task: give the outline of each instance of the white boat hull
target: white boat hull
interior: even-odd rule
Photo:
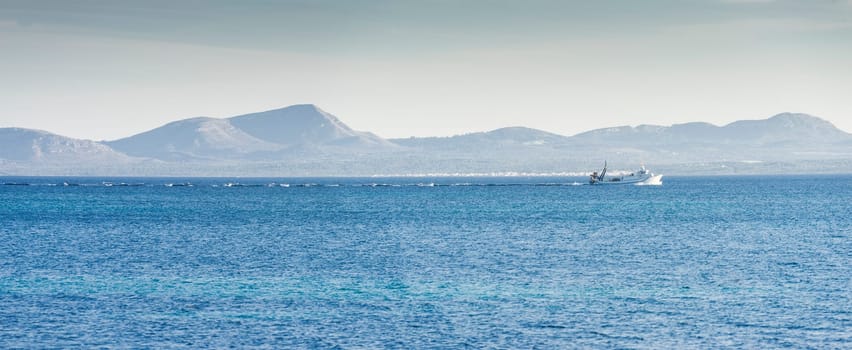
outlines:
[[[659,174],[654,174],[647,170],[646,170],[644,166],[638,171],[625,176],[619,176],[603,177],[606,172],[606,166],[599,177],[597,173],[591,174],[590,185],[662,185],[662,179],[663,175]]]
[[[636,185],[662,185],[662,180],[663,174],[658,174],[660,175],[653,175],[649,178],[646,180],[639,183],[636,183]]]

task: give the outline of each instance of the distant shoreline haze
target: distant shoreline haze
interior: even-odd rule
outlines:
[[[368,176],[382,174],[560,173],[581,172],[599,168],[605,160],[618,169],[630,169],[641,164],[674,174],[852,173],[852,135],[817,117],[799,113],[781,113],[766,119],[738,121],[721,126],[700,122],[662,126],[656,125],[622,126],[597,129],[569,136],[523,127],[510,127],[446,137],[418,137],[386,139],[367,131],[354,130],[337,117],[311,104],[301,104],[283,108],[225,118],[199,117],[179,120],[122,139],[99,142],[66,137],[45,131],[20,128],[0,128],[0,175],[233,176]]]

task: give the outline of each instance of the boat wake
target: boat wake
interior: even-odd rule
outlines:
[[[663,175],[659,174],[660,175],[655,175],[650,178],[644,182],[636,183],[637,186],[659,186],[663,185],[662,178]]]

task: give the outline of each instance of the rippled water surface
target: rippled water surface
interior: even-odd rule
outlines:
[[[581,179],[550,178],[240,179],[1,178],[0,184],[0,348],[89,348],[93,347],[164,348],[510,348],[849,348],[852,343],[852,176],[780,177],[665,177],[663,186],[584,186]]]

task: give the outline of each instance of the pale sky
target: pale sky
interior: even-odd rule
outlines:
[[[763,119],[782,112],[802,112],[825,118],[849,133],[852,125],[852,0],[648,0],[528,1],[506,0],[337,1],[101,0],[77,1],[0,0],[0,125],[41,129],[72,137],[100,140],[122,138],[175,120],[198,116],[226,117],[303,103],[314,103],[356,129],[374,132],[383,137],[446,136],[509,126],[526,126],[566,135],[601,127],[705,121],[720,125],[741,119]]]

